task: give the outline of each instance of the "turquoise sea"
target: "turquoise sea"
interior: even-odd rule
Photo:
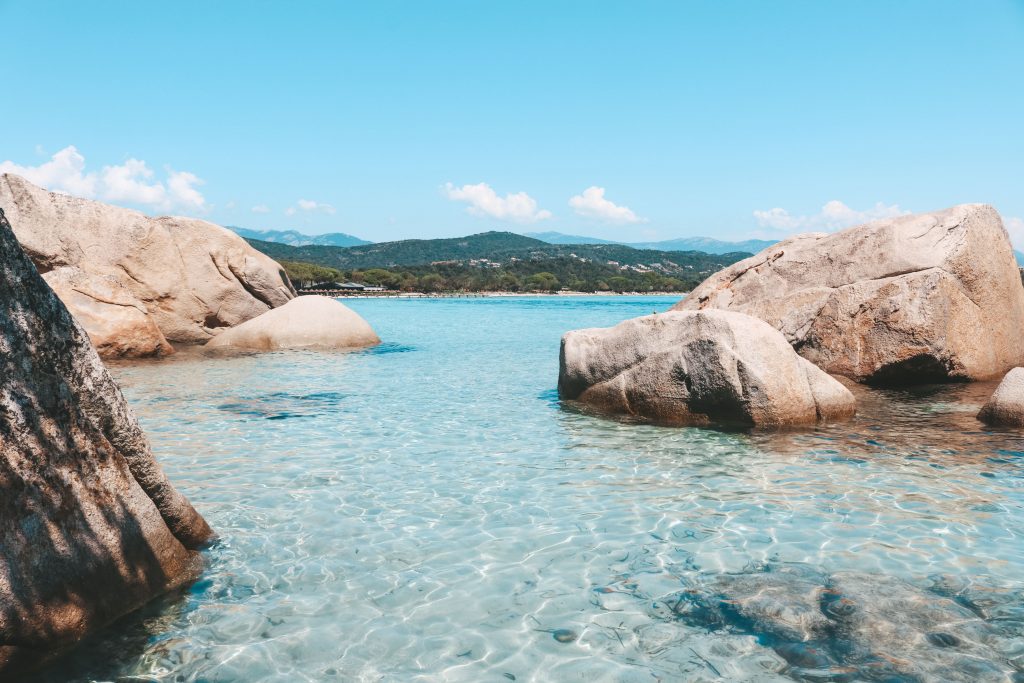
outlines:
[[[161,599],[89,641],[39,680],[160,682],[437,681],[790,681],[788,664],[753,634],[703,628],[676,619],[663,600],[698,578],[767,563],[798,563],[826,571],[862,570],[923,585],[941,575],[1018,596],[1024,585],[1024,434],[983,428],[973,416],[994,387],[986,384],[859,392],[860,414],[854,420],[804,431],[753,433],[667,428],[598,418],[561,406],[555,392],[560,334],[665,310],[676,300],[663,297],[517,298],[345,301],[373,325],[385,343],[376,349],[348,354],[282,353],[214,360],[185,353],[168,362],[118,365],[112,368],[172,479],[221,535],[207,552],[208,570],[189,591]]]

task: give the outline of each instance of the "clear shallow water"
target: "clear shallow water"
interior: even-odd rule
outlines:
[[[964,385],[885,392],[858,390],[861,413],[855,420],[801,432],[750,434],[667,428],[610,421],[562,408],[555,395],[559,336],[568,329],[605,325],[670,307],[674,298],[537,298],[346,302],[368,319],[387,343],[377,349],[353,354],[284,353],[229,359],[182,358],[167,363],[117,366],[113,369],[172,478],[221,535],[201,580],[186,594],[168,597],[111,628],[41,678],[48,681],[739,681],[792,681],[784,661],[752,635],[703,629],[677,621],[660,600],[700,575],[737,571],[757,562],[801,562],[829,571],[859,570],[888,574],[921,585],[937,573],[1013,591],[1024,585],[1024,433],[983,429],[973,416],[994,385]]]

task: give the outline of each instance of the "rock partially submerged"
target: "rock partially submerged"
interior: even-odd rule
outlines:
[[[4,208],[20,243],[46,279],[85,328],[104,357],[163,355],[171,350],[169,343],[204,344],[224,329],[242,323],[292,299],[296,295],[281,267],[229,230],[202,220],[177,217],[150,218],[136,211],[44,190],[15,175],[0,175],[0,207]],[[124,344],[115,341],[120,334],[126,337]]]
[[[676,616],[689,623],[714,629],[727,628],[757,636],[791,665],[787,673],[801,681],[899,681],[903,683],[1001,683],[1024,680],[1024,675],[1010,659],[1020,648],[1014,646],[1024,634],[1024,623],[1007,619],[988,620],[985,614],[975,608],[970,588],[949,593],[940,582],[931,590],[922,589],[891,576],[844,571],[829,576],[804,565],[774,564],[746,573],[717,575],[665,600]]]
[[[146,437],[80,325],[42,279],[19,245],[0,209],[0,587],[0,677],[33,666],[89,632],[138,607],[155,596],[194,577],[201,564],[196,549],[213,535],[205,521],[168,481],[153,456]]]
[[[1016,367],[1008,372],[991,397],[978,414],[979,419],[988,424],[1020,427],[1024,425],[1024,367]]]
[[[997,376],[1024,362],[1024,290],[1008,237],[997,212],[991,206],[971,204],[936,212],[879,221],[830,234],[818,233],[792,237],[711,276],[675,307],[679,310],[725,309],[754,315],[780,330],[800,354],[826,371],[869,383],[892,384],[955,380],[976,380]]]
[[[376,345],[381,341],[368,323],[359,315],[337,300],[321,296],[307,295],[294,299],[283,305],[222,333],[209,342],[205,348],[217,350],[268,351],[295,349],[353,349]]]
[[[563,399],[579,401],[605,412],[643,417],[670,424],[732,424],[770,427],[807,424],[851,416],[855,411],[855,400],[847,388],[795,353],[778,330],[753,317],[729,311],[710,310],[704,311],[676,311],[628,320],[612,328],[576,330],[562,337],[558,391]]]

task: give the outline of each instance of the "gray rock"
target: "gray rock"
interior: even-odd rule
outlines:
[[[12,223],[19,242],[74,315],[85,328],[104,357],[161,355],[170,351],[169,343],[203,344],[222,331],[257,316],[292,299],[296,294],[279,264],[254,249],[235,233],[206,221],[179,217],[148,217],[136,211],[44,190],[13,174],[0,175],[0,204]],[[112,332],[127,338],[127,344],[109,343]],[[117,312],[115,306],[135,309]]]
[[[1024,427],[1024,367],[1016,367],[1006,374],[991,397],[978,414],[978,418],[987,424]]]
[[[578,401],[609,413],[639,416],[670,424],[732,424],[766,426],[804,425],[853,415],[856,402],[847,388],[796,354],[777,330],[753,317],[729,311],[710,310],[697,312],[677,311],[628,320],[612,328],[579,330],[567,333],[562,340],[558,392],[563,399]]]
[[[665,601],[676,616],[689,623],[711,628],[728,628],[758,636],[790,664],[790,674],[799,680],[895,681],[949,683],[1006,682],[1021,674],[1011,659],[1016,650],[1011,644],[1020,641],[1024,624],[1006,620],[986,621],[961,598],[916,587],[891,576],[841,571],[828,577],[798,565],[770,565],[745,573],[717,575]]]
[[[202,564],[195,550],[213,535],[205,521],[171,485],[154,459],[146,437],[82,328],[46,284],[19,245],[7,221],[0,210],[0,498],[0,677],[39,663],[83,635],[142,605],[154,596],[193,578]]]
[[[800,354],[827,372],[870,383],[893,384],[953,380],[974,380],[995,377],[1024,362],[1024,292],[1008,236],[994,208],[976,204],[958,206],[938,212],[878,221],[832,234],[817,233],[792,237],[711,276],[675,307],[679,310],[725,309],[755,315],[780,330]]]

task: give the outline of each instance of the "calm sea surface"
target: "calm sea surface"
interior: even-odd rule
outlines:
[[[55,681],[281,682],[308,681],[791,681],[780,658],[750,635],[702,629],[677,621],[660,601],[698,575],[734,572],[761,562],[803,562],[826,571],[859,570],[892,575],[920,585],[939,574],[1014,591],[1024,586],[1024,439],[1021,432],[985,430],[973,417],[993,385],[960,385],[903,391],[859,391],[860,414],[855,420],[797,433],[753,434],[665,428],[604,420],[560,407],[556,394],[559,337],[572,328],[603,326],[670,307],[674,298],[542,298],[346,301],[373,325],[385,343],[377,349],[350,354],[282,353],[227,359],[188,358],[112,368],[169,474],[222,537],[207,553],[208,570],[189,591],[160,600],[93,639],[41,679]]]

